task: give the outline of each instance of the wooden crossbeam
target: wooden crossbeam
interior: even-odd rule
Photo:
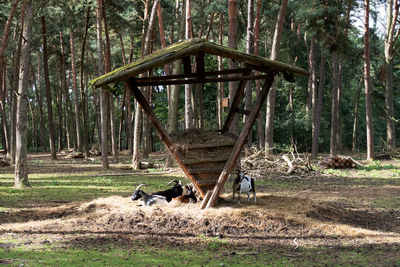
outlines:
[[[165,85],[186,84],[200,84],[209,83],[220,82],[239,81],[243,81],[245,82],[249,80],[256,80],[265,79],[269,76],[267,75],[246,75],[242,76],[229,77],[211,78],[195,78],[179,79],[175,80],[157,81],[137,81],[137,86],[154,86]]]
[[[222,191],[224,185],[230,174],[234,169],[236,162],[239,157],[244,144],[245,144],[247,138],[255,121],[256,120],[264,102],[273,83],[275,73],[269,73],[270,76],[265,82],[259,96],[251,113],[241,132],[235,145],[230,155],[228,160],[225,165],[223,170],[218,179],[218,181],[214,188],[209,200],[204,199],[201,206],[208,208],[213,207],[217,204],[218,197]]]
[[[176,151],[172,149],[172,141],[169,135],[163,126],[154,113],[148,102],[141,92],[136,84],[135,79],[131,78],[126,81],[126,83],[131,92],[136,99],[143,110],[149,118],[155,128],[160,136],[161,140],[163,141],[167,148],[173,156],[178,164],[187,176],[193,183],[199,191],[204,198],[205,192],[201,188],[197,186],[196,181],[192,174],[189,171],[187,167],[183,164]]]
[[[188,74],[180,74],[161,76],[152,77],[136,78],[136,82],[147,81],[152,81],[171,80],[185,78],[191,78],[196,77],[199,75],[196,73],[192,73]],[[224,75],[233,74],[250,73],[252,69],[248,68],[237,68],[235,69],[231,69],[218,71],[214,71],[204,72],[205,77],[209,76],[213,76]]]

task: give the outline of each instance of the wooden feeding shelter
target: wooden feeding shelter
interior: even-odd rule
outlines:
[[[166,147],[173,156],[186,175],[193,183],[203,196],[202,208],[215,206],[219,195],[230,174],[234,169],[243,147],[262,106],[265,101],[276,74],[282,73],[287,80],[293,80],[293,74],[304,75],[308,73],[302,69],[276,61],[269,60],[262,57],[244,53],[199,39],[190,39],[173,44],[95,79],[90,83],[96,87],[102,87],[112,92],[114,91],[113,87],[106,85],[120,81],[124,82],[149,118]],[[199,84],[225,82],[238,81],[238,85],[222,130],[214,133],[219,136],[227,133],[233,120],[235,113],[239,112],[249,114],[248,119],[238,137],[230,140],[225,140],[220,142],[195,144],[176,144],[173,138],[169,135],[144,96],[138,88],[144,86],[161,86],[177,84]],[[246,84],[250,80],[265,80],[262,89],[251,111],[244,111],[239,108]],[[240,67],[218,71],[205,69],[205,54],[224,57],[235,61]],[[183,60],[183,74],[177,74],[153,77],[138,77],[139,75],[162,67],[177,60]],[[195,153],[201,156],[194,159],[189,156]]]

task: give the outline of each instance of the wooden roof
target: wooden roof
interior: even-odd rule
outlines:
[[[224,57],[243,62],[247,68],[267,73],[271,72],[280,72],[284,74],[293,73],[293,74],[306,75],[306,71],[300,68],[296,67],[277,61],[270,60],[262,57],[241,52],[200,39],[190,39],[178,42],[139,59],[136,61],[116,69],[106,74],[91,81],[92,86],[99,87],[119,81],[125,81],[130,78],[155,68],[160,67],[173,61],[193,55],[204,54],[210,54]]]

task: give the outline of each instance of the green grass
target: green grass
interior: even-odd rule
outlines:
[[[202,247],[196,248],[185,247],[181,248],[174,248],[139,246],[133,244],[128,248],[123,248],[111,246],[104,246],[100,248],[66,247],[56,247],[52,245],[47,245],[41,248],[29,249],[25,247],[16,247],[0,249],[0,263],[7,263],[11,266],[334,266],[399,266],[400,258],[393,257],[389,260],[386,256],[396,252],[395,248],[376,247],[372,249],[354,248],[350,247],[338,249],[326,248],[300,248],[296,250],[282,247],[269,247],[253,249],[248,249],[234,245],[215,248]]]

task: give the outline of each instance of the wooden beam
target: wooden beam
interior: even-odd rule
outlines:
[[[223,170],[218,179],[218,181],[206,206],[206,208],[214,207],[217,203],[218,197],[222,190],[224,185],[230,174],[233,170],[240,155],[242,149],[254,123],[258,116],[258,115],[267,96],[271,86],[273,84],[274,78],[275,73],[271,73],[270,78],[266,80],[261,91],[259,96],[251,113],[241,132],[228,160],[225,165]]]
[[[140,78],[135,78],[136,82],[147,81],[151,81],[170,80],[183,78],[187,78],[198,77],[197,73],[192,73],[188,74],[180,74],[161,76],[146,77]],[[205,71],[204,76],[216,76],[220,75],[237,74],[249,73],[253,70],[250,68],[237,68],[235,69],[230,69],[218,71],[212,71],[206,72]]]
[[[201,207],[199,208],[203,209],[205,208],[207,204],[212,193],[212,191],[210,190],[208,190],[203,199],[202,204],[201,202]]]
[[[268,75],[243,75],[243,76],[212,78],[190,78],[182,79],[158,81],[141,81],[139,80],[136,82],[137,86],[156,86],[165,85],[186,84],[200,84],[209,83],[222,82],[237,81],[241,81],[256,80],[265,79],[269,77]]]
[[[230,108],[224,125],[221,131],[221,133],[225,133],[225,132],[229,131],[231,125],[233,121],[235,113],[238,108],[243,97],[244,91],[246,84],[247,80],[241,80],[239,84],[236,92],[232,101],[231,107]]]
[[[196,73],[198,78],[201,79],[205,77],[205,68],[204,53],[202,52],[197,55],[196,56]]]
[[[195,186],[199,191],[204,198],[205,192],[201,188],[196,185],[196,180],[185,165],[183,164],[176,151],[172,149],[172,141],[169,135],[164,128],[162,124],[158,119],[154,113],[148,102],[141,92],[137,86],[134,78],[130,78],[132,79],[128,79],[126,83],[131,92],[136,99],[143,110],[146,113],[153,125],[156,129],[162,141],[163,141],[167,148],[173,156],[178,164],[184,172],[188,178],[192,181]]]
[[[184,74],[187,75],[192,73],[191,65],[191,61],[190,56],[185,56],[187,57],[183,57],[182,59],[184,67]]]

